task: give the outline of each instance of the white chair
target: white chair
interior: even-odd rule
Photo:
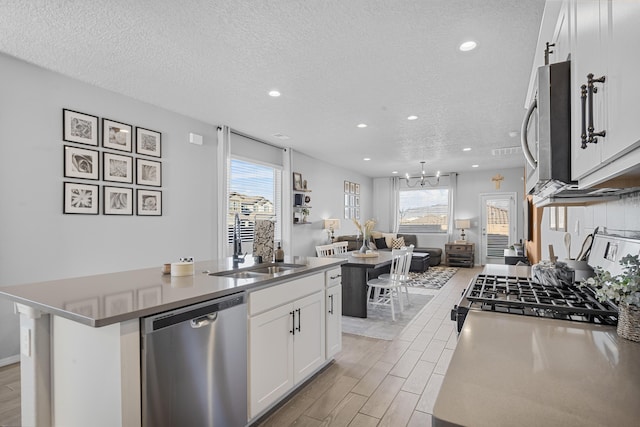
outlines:
[[[343,254],[348,252],[348,242],[346,241],[339,241],[341,242],[336,242],[332,244],[334,251],[335,254]]]
[[[407,305],[409,305],[410,301],[407,283],[410,281],[410,277],[409,273],[413,254],[414,245],[410,245],[409,247],[404,247],[401,249],[406,249],[406,258],[404,262],[404,267],[401,275],[397,278],[400,282],[400,286],[404,289],[407,302]],[[378,278],[385,280],[389,280],[392,273],[386,273],[379,276]],[[402,304],[399,297],[400,304],[402,310]]]
[[[367,281],[368,288],[367,297],[368,303],[372,305],[391,306],[392,320],[395,321],[395,309],[394,298],[398,299],[399,308],[402,313],[403,309],[398,290],[401,285],[400,279],[404,271],[405,265],[407,258],[407,249],[392,249],[392,259],[390,273],[388,279],[377,278]]]
[[[316,246],[316,251],[317,257],[326,257],[330,256],[334,254],[334,246],[332,245],[319,245],[321,246]]]

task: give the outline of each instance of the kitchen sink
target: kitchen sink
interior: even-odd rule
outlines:
[[[269,264],[261,264],[250,268],[239,270],[230,270],[212,273],[212,272],[207,273],[212,276],[225,277],[241,279],[261,278],[263,277],[296,269],[306,267],[305,265],[299,264],[267,263]]]

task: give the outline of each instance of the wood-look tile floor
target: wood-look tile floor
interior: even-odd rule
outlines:
[[[454,322],[450,320],[450,312],[473,277],[481,271],[482,267],[461,268],[412,321],[394,341],[380,340],[343,333],[343,349],[332,364],[308,383],[267,419],[260,423],[260,427],[309,426],[348,426],[353,427],[384,426],[403,427],[430,426],[433,406],[457,342],[457,335]]]
[[[291,426],[348,426],[353,427],[384,426],[403,427],[430,426],[433,406],[457,341],[454,322],[450,321],[450,311],[471,279],[481,271],[481,266],[469,269],[461,268],[412,321],[396,339],[388,341],[347,334],[343,334],[343,349],[332,364],[308,383],[267,419],[261,422],[260,426],[278,427]],[[20,404],[20,374],[19,363],[0,368],[0,427],[13,427],[21,425]]]

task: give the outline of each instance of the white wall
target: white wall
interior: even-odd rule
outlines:
[[[0,54],[0,94],[0,127],[3,133],[0,148],[0,188],[3,202],[0,208],[0,286],[156,266],[183,256],[193,256],[197,259],[216,258],[217,209],[215,168],[216,160],[216,127],[133,99],[86,84],[28,64]],[[86,215],[64,215],[62,211],[63,163],[62,108],[70,109],[162,132],[162,168],[163,216],[157,217]],[[12,303],[0,297],[0,360],[18,354],[18,318],[12,312]],[[204,146],[188,144],[189,131],[204,135]]]
[[[311,206],[309,220],[313,224],[303,225],[293,225],[292,232],[292,242],[293,254],[287,255],[306,256],[315,256],[315,246],[329,243],[328,234],[323,228],[323,219],[332,218],[337,218],[341,220],[341,228],[335,231],[335,236],[355,234],[357,229],[350,219],[344,219],[344,180],[359,183],[360,189],[361,223],[372,217],[372,193],[373,183],[372,179],[321,161],[298,152],[293,151],[292,171],[302,173],[302,180],[307,180],[308,186],[312,191],[309,195],[311,199]]]

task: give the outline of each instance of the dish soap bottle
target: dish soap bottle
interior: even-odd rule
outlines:
[[[275,252],[275,262],[283,262],[284,260],[284,251],[281,247],[281,243],[278,243],[278,246]]]

